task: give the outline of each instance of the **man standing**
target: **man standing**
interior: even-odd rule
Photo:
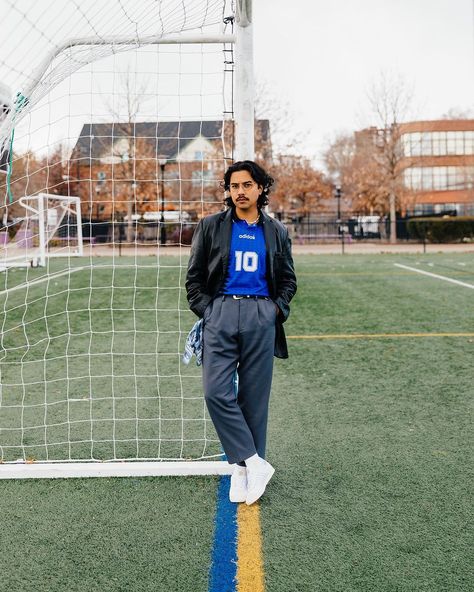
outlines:
[[[288,354],[283,325],[289,314],[289,304],[296,291],[296,280],[291,252],[291,244],[286,227],[263,211],[273,180],[259,165],[252,161],[240,161],[231,165],[225,173],[224,188],[231,195],[224,201],[229,207],[226,211],[203,218],[194,232],[186,282],[187,295],[191,310],[203,320],[203,381],[206,404],[229,463],[237,463],[231,478],[230,501],[251,504],[260,498],[275,470],[265,459],[268,407],[273,371],[273,357],[287,358]],[[238,390],[236,394],[234,380],[236,371],[238,376]]]

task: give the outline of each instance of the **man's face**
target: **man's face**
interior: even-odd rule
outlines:
[[[261,193],[263,188],[254,181],[248,171],[243,170],[232,173],[230,181],[230,196],[237,210],[248,211],[257,210],[257,202],[258,198]]]

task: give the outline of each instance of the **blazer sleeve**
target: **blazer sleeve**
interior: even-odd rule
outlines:
[[[291,241],[287,229],[286,231],[282,253],[276,256],[275,264],[276,286],[277,295],[274,301],[278,306],[280,310],[278,318],[279,322],[285,322],[289,316],[290,310],[289,304],[297,290],[297,283],[291,249]]]
[[[185,286],[189,305],[191,310],[200,318],[202,318],[205,310],[212,298],[206,291],[207,287],[207,258],[203,225],[203,219],[198,224],[194,233],[192,241],[190,256],[188,264]]]

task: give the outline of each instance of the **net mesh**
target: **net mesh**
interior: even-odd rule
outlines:
[[[139,41],[146,35],[207,34],[228,33],[233,24],[223,24],[223,15],[230,9],[223,1],[93,1],[37,3],[1,0],[5,48],[0,59],[0,77],[24,102],[12,104],[2,129],[3,147],[12,149],[9,175],[0,177],[3,227],[0,233],[0,260],[8,261],[8,248],[23,249],[25,266],[4,265],[0,280],[1,329],[0,346],[0,452],[2,461],[56,461],[171,460],[220,458],[221,449],[205,408],[199,367],[182,363],[185,340],[196,319],[188,309],[184,285],[189,246],[195,225],[203,215],[221,209],[222,197],[219,183],[232,152],[232,86],[233,54],[230,44],[144,44]],[[27,240],[36,247],[42,241],[34,215],[24,207],[25,199],[43,193],[51,197],[45,215],[55,233],[46,234],[44,267],[27,254]],[[78,218],[70,211],[53,216],[54,195],[80,198],[83,255],[76,253]],[[94,45],[68,45],[69,39],[95,38]],[[119,45],[108,40],[111,35],[122,37]],[[65,257],[52,257],[62,249]]]

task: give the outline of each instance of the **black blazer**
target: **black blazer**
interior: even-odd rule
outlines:
[[[222,289],[227,275],[232,230],[233,208],[201,219],[194,232],[185,286],[190,309],[201,319],[206,307]],[[281,358],[288,358],[288,350],[283,325],[289,315],[290,309],[289,304],[297,289],[296,279],[291,251],[291,241],[286,227],[280,222],[272,218],[262,211],[261,216],[266,246],[266,258],[267,280],[271,299],[277,304],[280,310],[276,323],[275,356]]]

